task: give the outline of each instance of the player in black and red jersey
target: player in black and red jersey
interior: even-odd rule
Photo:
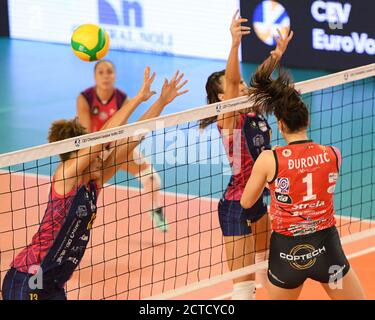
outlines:
[[[300,95],[293,86],[287,73],[283,73],[275,80],[271,79],[272,69],[262,66],[255,74],[252,80],[250,94],[255,105],[268,114],[275,114],[279,130],[288,144],[287,146],[262,152],[255,163],[241,199],[241,205],[245,208],[251,207],[261,195],[268,182],[271,195],[270,211],[273,231],[271,238],[268,273],[269,285],[268,292],[271,299],[297,299],[306,279],[310,278],[321,283],[331,299],[364,299],[364,294],[359,281],[348,261],[342,248],[338,232],[335,226],[334,193],[341,162],[341,155],[337,148],[330,146],[323,146],[308,139],[307,130],[309,123],[309,112]]]

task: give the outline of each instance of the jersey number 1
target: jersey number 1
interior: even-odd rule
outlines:
[[[307,184],[307,195],[303,197],[303,200],[304,202],[307,201],[315,200],[316,198],[316,194],[313,194],[313,188],[312,173],[309,173],[304,179],[303,177],[303,182]]]

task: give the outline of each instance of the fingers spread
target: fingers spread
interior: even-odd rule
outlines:
[[[232,20],[236,20],[239,14],[240,10],[241,9],[237,9],[234,15],[233,16]]]
[[[176,82],[177,77],[178,78],[180,72],[178,69],[170,81],[170,83],[175,82]]]
[[[248,22],[248,19],[244,18],[241,18],[236,21],[239,23],[243,23]]]
[[[185,80],[183,83],[176,87],[177,90],[179,90],[185,86],[188,82],[188,80]]]
[[[153,72],[153,73],[149,81],[151,82],[149,83],[153,83],[153,82],[156,76],[156,72]]]
[[[176,85],[178,85],[183,78],[184,77],[184,73],[182,73],[176,80]]]
[[[181,92],[177,93],[177,96],[180,96],[185,94],[190,91],[187,89]]]
[[[248,21],[248,19],[244,18],[239,18],[241,19],[234,20],[232,23],[231,28],[235,28],[241,26],[241,23],[244,23]]]
[[[150,71],[150,67],[148,66],[147,65],[144,71],[144,80],[147,80],[149,77]]]

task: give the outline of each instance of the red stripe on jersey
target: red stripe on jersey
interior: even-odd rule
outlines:
[[[53,180],[52,182],[49,201],[43,218],[39,228],[35,235],[34,235],[30,244],[18,254],[10,266],[21,272],[28,273],[36,269],[30,270],[30,267],[40,266],[50,250],[53,246],[60,231],[61,230],[77,194],[77,191],[81,188],[81,184],[79,185],[68,193],[64,195],[57,194],[54,188]],[[100,188],[95,182],[94,184],[97,192],[99,192]]]
[[[11,266],[21,272],[29,273],[30,267],[40,265],[52,246],[70,209],[74,199],[76,192],[80,187],[75,188],[70,192],[64,196],[57,194],[54,189],[52,181],[50,197],[43,219],[37,232],[33,237],[31,242],[25,249],[20,252],[14,260]]]
[[[334,216],[334,192],[338,175],[338,165],[341,161],[339,152],[335,152],[332,147],[324,146],[308,141],[306,142],[300,142],[276,149],[274,152],[277,163],[277,171],[275,179],[270,185],[271,196],[270,213],[272,217],[272,229],[278,233],[290,236],[304,235],[328,228],[336,224]]]

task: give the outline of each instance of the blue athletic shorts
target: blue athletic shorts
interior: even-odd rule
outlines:
[[[252,233],[251,227],[251,223],[254,223],[261,219],[267,212],[267,204],[263,202],[263,197],[260,197],[253,207],[248,209],[244,209],[241,205],[239,200],[233,200],[221,199],[218,205],[219,220],[223,235],[224,236],[237,236],[248,235]]]
[[[13,268],[7,272],[7,273],[4,279],[2,288],[2,292],[3,300],[67,300],[64,288],[53,287],[40,289],[32,290],[29,285],[29,280],[32,275],[27,273],[20,272]]]

